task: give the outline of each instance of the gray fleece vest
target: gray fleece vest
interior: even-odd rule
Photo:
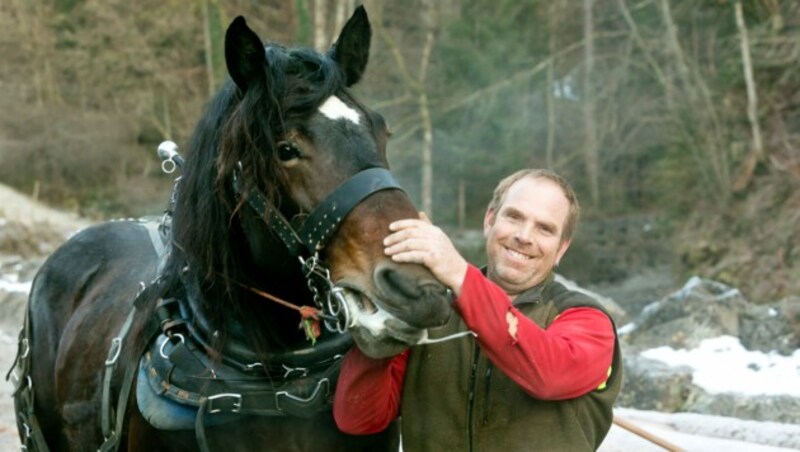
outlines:
[[[411,349],[404,385],[401,409],[403,448],[405,452],[431,451],[438,452],[590,451],[598,449],[613,421],[612,407],[622,385],[622,365],[619,344],[616,340],[610,377],[604,386],[578,398],[562,401],[542,401],[529,396],[489,361],[471,335],[441,343],[418,346]],[[519,295],[513,305],[544,329],[566,308],[586,306],[603,310],[596,301],[583,294],[569,291],[562,285],[553,281],[552,275],[549,280]],[[432,339],[467,330],[460,316],[452,315],[449,323],[432,334]]]

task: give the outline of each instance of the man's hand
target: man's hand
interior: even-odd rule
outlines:
[[[460,295],[462,284],[468,268],[468,263],[458,252],[447,235],[438,227],[432,224],[425,213],[420,212],[420,219],[408,219],[396,221],[390,224],[389,228],[392,233],[384,239],[385,254],[391,257],[394,262],[415,263],[425,265],[434,275],[441,282],[450,288],[456,296]]]

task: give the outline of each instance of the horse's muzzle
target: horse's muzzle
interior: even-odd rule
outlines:
[[[380,295],[374,302],[381,308],[410,326],[422,329],[426,329],[443,325],[447,322],[451,314],[450,301],[450,292],[426,270],[418,266],[390,262],[379,264],[374,273],[374,281]]]

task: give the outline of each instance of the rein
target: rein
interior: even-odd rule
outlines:
[[[237,282],[236,284],[252,292],[261,297],[293,310],[297,311],[300,315],[302,320],[300,326],[304,329],[306,336],[312,343],[312,345],[316,345],[316,340],[321,334],[319,326],[319,319],[322,318],[326,321],[335,321],[338,319],[325,313],[320,309],[309,306],[299,306],[266,292]]]

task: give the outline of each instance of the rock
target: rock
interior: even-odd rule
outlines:
[[[800,399],[787,396],[745,396],[738,394],[709,394],[699,389],[683,411],[704,414],[715,414],[751,420],[779,422],[791,424],[800,424]]]
[[[784,355],[790,355],[800,347],[800,296],[789,297],[774,304],[751,306],[739,315],[740,327],[740,340],[747,349],[768,352],[774,350]]]
[[[733,336],[748,350],[789,355],[797,350],[800,327],[800,298],[792,297],[771,305],[755,305],[748,302],[738,290],[716,281],[693,277],[680,290],[647,306],[634,321],[620,329],[625,376],[623,389],[618,401],[618,405],[640,409],[673,412],[680,411],[728,416],[765,421],[800,423],[800,399],[789,396],[776,396],[723,393],[710,394],[692,381],[693,370],[686,367],[672,367],[640,355],[646,350],[666,346],[676,349],[692,349],[705,339]]]
[[[623,330],[625,343],[640,349],[666,345],[676,348],[692,348],[702,340],[727,335],[738,337],[747,349],[766,352],[775,350],[784,355],[792,354],[800,342],[800,328],[797,321],[800,314],[800,297],[791,297],[778,303],[757,305],[749,303],[737,289],[715,281],[693,277],[678,291],[647,306],[637,318]]]
[[[624,387],[617,400],[618,405],[628,407],[634,407],[638,409],[671,412],[685,411],[686,405],[692,394],[697,388],[692,385],[692,369],[685,367],[671,367],[661,362],[641,357],[634,353],[627,353],[623,346]]]
[[[566,278],[559,274],[556,274],[554,280],[564,285],[567,289],[585,294],[598,302],[611,316],[617,325],[623,325],[629,321],[628,313],[612,299],[581,287],[574,282]]]

